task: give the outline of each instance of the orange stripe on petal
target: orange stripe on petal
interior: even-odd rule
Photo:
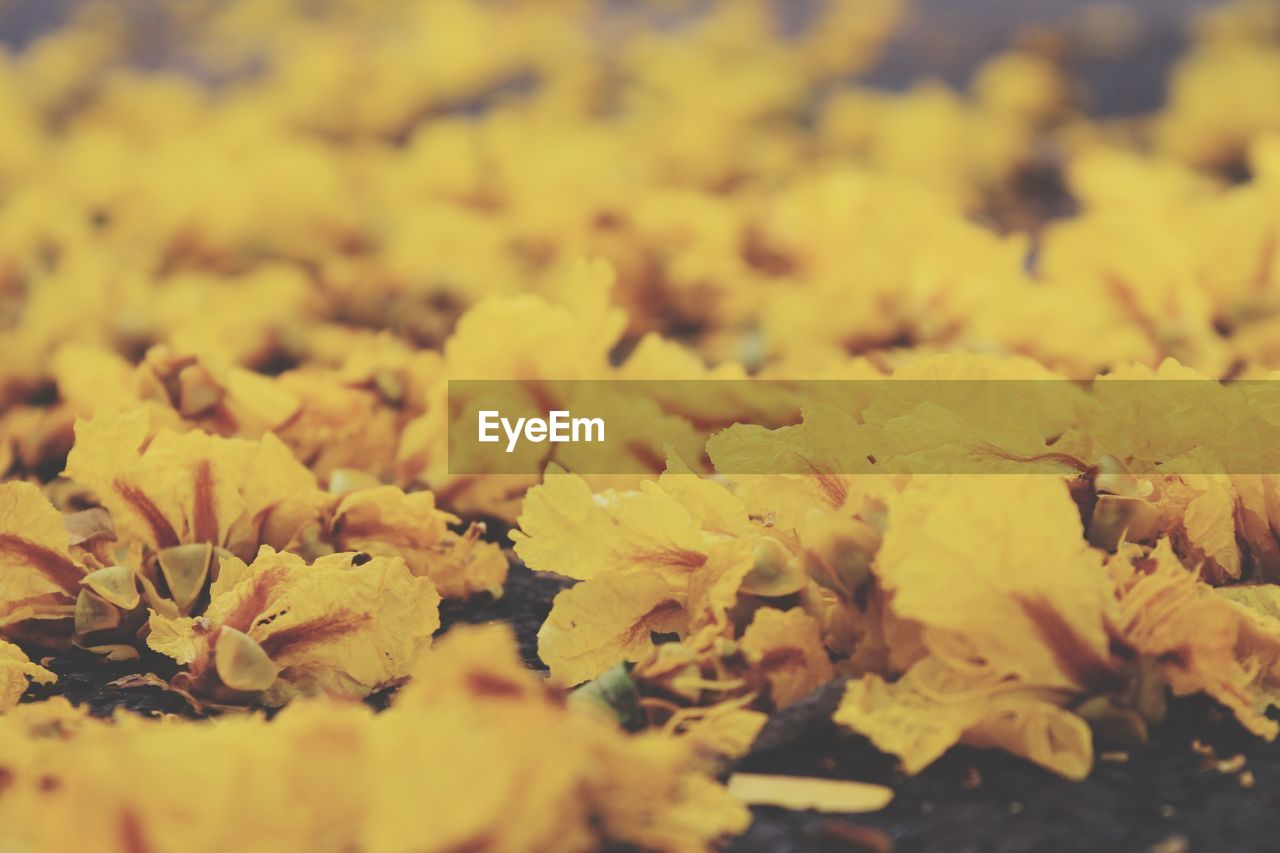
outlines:
[[[113,485],[118,494],[140,514],[150,527],[158,548],[172,547],[182,543],[169,522],[147,495],[136,487],[118,478]]]
[[[194,479],[194,494],[193,521],[195,541],[199,543],[219,544],[218,523],[214,501],[214,477],[209,459],[200,459],[197,464]]]
[[[81,567],[69,558],[51,549],[12,534],[0,534],[0,551],[30,565],[46,578],[73,596],[78,594],[80,583],[85,574]]]

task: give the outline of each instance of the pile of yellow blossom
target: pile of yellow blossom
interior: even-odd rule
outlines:
[[[689,751],[657,733],[628,737],[589,715],[576,714],[515,659],[507,631],[488,627],[461,629],[423,663],[414,680],[381,715],[358,704],[300,700],[271,721],[245,716],[209,722],[168,722],[121,715],[109,723],[87,716],[60,699],[18,707],[0,719],[5,790],[0,802],[6,844],[16,849],[194,850],[591,850],[607,839],[655,850],[699,850],[708,839],[745,828],[746,810],[707,776],[694,772]]]
[[[1258,737],[1276,738],[1280,677],[1280,472],[1239,472],[1195,447],[1170,468],[1116,417],[1047,412],[1016,423],[941,400],[899,418],[847,397],[793,406],[743,390],[802,380],[1270,380],[1280,364],[1280,100],[1255,95],[1280,91],[1280,9],[1242,2],[1205,15],[1155,114],[1094,120],[1060,53],[1034,43],[986,59],[964,91],[928,80],[891,95],[857,82],[911,11],[899,0],[606,2],[591,0],[235,0],[162,4],[82,3],[62,26],[0,56],[0,701],[0,847],[37,850],[467,850],[706,849],[747,828],[750,812],[720,781],[773,713],[843,679],[835,721],[919,772],[956,743],[1002,748],[1076,780],[1087,775],[1100,745],[1142,743],[1172,697],[1206,693]],[[471,400],[450,393],[449,380],[508,380],[536,410],[571,407],[564,380],[674,380],[668,394],[630,398],[615,421],[630,468],[578,446],[526,445],[524,474],[450,469],[449,432]],[[452,628],[435,648],[442,599],[498,598],[513,560],[569,579],[536,638],[549,680],[519,664],[509,630]],[[132,682],[180,695],[198,720],[92,717],[59,698],[21,702],[31,682],[55,693],[59,659],[86,656],[137,666]],[[1027,176],[1059,175],[1070,214],[1041,217]],[[1001,459],[999,475],[945,472],[980,451]],[[1146,412],[1152,434],[1211,412]],[[969,438],[919,458],[937,423]],[[794,473],[746,474],[760,458],[792,460]],[[392,694],[385,712],[360,702]]]

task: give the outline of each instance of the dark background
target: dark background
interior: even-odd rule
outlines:
[[[863,79],[879,87],[899,89],[923,77],[938,77],[963,87],[981,59],[1012,43],[1020,35],[1039,30],[1061,33],[1069,43],[1082,43],[1091,29],[1106,28],[1100,9],[1123,11],[1135,24],[1133,39],[1120,39],[1126,49],[1114,56],[1087,49],[1073,56],[1071,64],[1086,89],[1089,111],[1096,115],[1115,115],[1149,110],[1160,103],[1167,66],[1185,45],[1187,25],[1195,11],[1222,5],[1214,0],[914,0],[909,20],[891,42],[881,63]],[[0,0],[0,43],[18,48],[66,19],[83,0]],[[163,26],[158,26],[159,4],[145,0],[113,0],[122,15],[134,16],[142,40],[140,60],[145,64],[183,64],[163,40]],[[814,0],[775,0],[782,21],[803,17]],[[625,5],[638,0],[597,0],[603,5]]]

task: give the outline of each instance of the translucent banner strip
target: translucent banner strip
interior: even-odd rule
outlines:
[[[1280,474],[1280,381],[1137,380],[1104,378],[1090,382],[1059,380],[515,380],[450,380],[448,394],[448,470],[451,475],[539,475],[551,463],[584,475],[648,475],[660,473],[673,458],[693,470],[726,474],[990,474],[1025,473],[1066,474],[1115,469],[1137,475]]]

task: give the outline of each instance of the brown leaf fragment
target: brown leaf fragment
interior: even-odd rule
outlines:
[[[100,540],[115,541],[116,535],[110,514],[107,510],[101,507],[91,507],[91,508],[62,515],[68,536],[68,546],[72,547]]]
[[[170,687],[168,682],[153,673],[133,673],[107,683],[108,687],[119,689],[132,689],[153,687],[168,691]]]

